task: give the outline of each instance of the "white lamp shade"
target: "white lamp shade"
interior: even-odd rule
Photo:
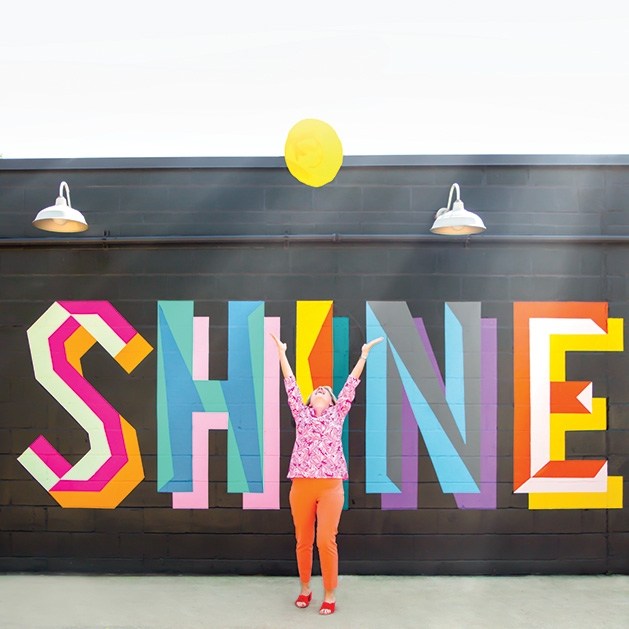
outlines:
[[[81,213],[68,205],[64,197],[60,196],[56,200],[56,204],[40,211],[33,222],[34,226],[45,231],[71,233],[80,232],[88,229],[87,222]]]
[[[454,202],[453,206],[451,210],[447,210],[443,208],[437,213],[436,218],[430,232],[443,235],[467,235],[480,233],[487,230],[481,218],[477,215],[465,209],[462,201],[459,200]]]

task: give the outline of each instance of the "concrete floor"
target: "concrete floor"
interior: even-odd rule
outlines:
[[[335,614],[325,618],[317,615],[321,599],[321,578],[313,580],[314,600],[309,609],[299,610],[293,604],[298,588],[297,579],[281,577],[11,575],[0,575],[0,628],[12,629],[101,629],[276,628],[407,628],[438,629],[599,628],[612,629],[629,627],[629,576],[419,577],[341,576],[337,595],[338,606]]]

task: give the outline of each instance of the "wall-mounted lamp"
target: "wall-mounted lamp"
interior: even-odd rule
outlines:
[[[86,221],[82,214],[77,210],[71,207],[70,195],[69,188],[66,182],[62,180],[59,190],[59,195],[54,206],[47,207],[39,212],[33,222],[34,226],[45,231],[58,232],[81,232],[87,230],[88,226]],[[67,201],[63,194],[64,188],[67,196]]]
[[[460,198],[460,189],[458,183],[454,183],[451,187],[447,206],[438,210],[436,214],[434,223],[430,231],[433,233],[445,235],[466,235],[484,232],[486,228],[481,218],[477,215],[464,209],[464,205]],[[456,199],[451,208],[452,196],[456,188]]]

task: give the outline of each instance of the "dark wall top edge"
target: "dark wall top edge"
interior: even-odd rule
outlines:
[[[137,158],[45,158],[23,159],[0,159],[0,171],[59,170],[153,169],[266,168],[285,168],[284,157],[139,157]],[[523,154],[521,155],[396,155],[344,156],[343,167],[466,166],[629,166],[629,155],[533,155]]]
[[[558,245],[562,244],[617,245],[626,246],[629,242],[629,235],[590,236],[586,235],[496,235],[450,236],[423,234],[407,235],[391,234],[313,234],[309,235],[242,235],[185,236],[77,237],[68,237],[64,235],[57,237],[13,238],[0,238],[0,248],[52,247],[87,248],[101,247],[106,248],[172,246],[187,246],[220,245],[233,246],[314,244],[319,245],[349,245],[353,244],[382,245],[434,244],[457,243],[462,246],[493,244],[501,245],[522,243],[527,244]]]

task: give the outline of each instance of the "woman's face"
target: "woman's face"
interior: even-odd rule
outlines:
[[[333,402],[331,394],[328,387],[320,386],[313,391],[310,397],[310,406],[327,407],[331,406]]]

